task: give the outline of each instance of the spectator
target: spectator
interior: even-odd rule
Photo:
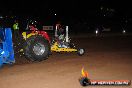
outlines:
[[[20,37],[19,32],[19,27],[18,20],[15,20],[14,24],[13,25],[14,36],[16,41],[18,42],[19,40],[19,35]]]

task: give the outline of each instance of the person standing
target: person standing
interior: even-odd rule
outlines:
[[[13,34],[16,42],[19,42],[19,35],[20,37],[19,32],[19,25],[18,20],[15,20],[14,24],[13,25],[13,30],[14,34]]]

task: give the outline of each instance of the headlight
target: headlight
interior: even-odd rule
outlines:
[[[95,32],[97,35],[99,31],[97,30]]]
[[[126,33],[126,30],[121,31],[124,33],[122,34]]]

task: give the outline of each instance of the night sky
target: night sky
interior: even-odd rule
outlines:
[[[51,22],[49,21],[55,22],[58,20],[60,20],[66,23],[73,24],[71,23],[75,24],[77,22],[85,22],[89,24],[93,23],[94,24],[102,23],[107,20],[112,19],[116,22],[115,19],[116,19],[119,21],[123,19],[131,19],[132,17],[132,6],[130,2],[130,0],[129,1],[127,0],[122,1],[118,0],[88,0],[84,1],[80,0],[81,1],[75,0],[68,0],[62,1],[64,0],[59,1],[47,0],[31,0],[33,1],[22,0],[12,1],[14,0],[7,1],[3,1],[5,0],[1,1],[0,10],[0,14],[3,15],[12,15],[22,17],[24,18],[33,16],[34,17],[38,17],[42,20],[49,22]]]
[[[64,0],[59,1],[49,0],[48,1],[44,0],[34,0],[30,1],[26,0],[20,0],[12,1],[14,0],[5,1],[3,0],[3,3],[1,0],[1,6],[0,4],[1,9],[1,13],[5,13],[20,14],[32,14],[37,15],[35,14],[42,15],[51,15],[57,13],[57,15],[64,16],[91,16],[97,12],[101,7],[101,6],[106,8],[110,8],[114,9],[118,12],[125,14],[131,14],[131,6],[132,8],[130,1],[124,0],[125,1],[109,0],[88,0],[84,1],[80,0],[81,1],[76,0],[72,0],[68,1],[69,0],[63,1]]]

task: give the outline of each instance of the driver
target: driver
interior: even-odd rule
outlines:
[[[57,36],[58,34],[57,38],[58,44],[59,42],[59,47],[63,47],[66,48],[68,46],[65,46],[64,42],[65,36],[65,32],[61,24],[59,22],[57,25],[56,23],[57,29]]]

